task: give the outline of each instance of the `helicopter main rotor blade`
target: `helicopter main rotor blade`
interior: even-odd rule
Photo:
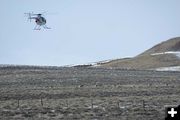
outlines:
[[[26,15],[30,16],[34,16],[37,15],[35,16],[39,15],[43,15],[41,13],[37,14],[33,13],[34,12],[30,12],[28,13],[23,13]]]

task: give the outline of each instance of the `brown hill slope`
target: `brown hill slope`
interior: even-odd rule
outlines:
[[[170,39],[161,43],[158,44],[151,48],[147,50],[141,54],[140,55],[150,54],[157,53],[165,52],[170,51],[180,51],[180,37],[175,38],[171,39]]]
[[[180,37],[178,37],[166,41],[156,45],[148,50],[147,50],[141,54],[133,58],[121,59],[113,60],[109,62],[105,63],[99,63],[100,67],[113,68],[133,69],[152,69],[162,67],[179,66],[180,66],[180,59],[176,54],[168,53],[169,51],[173,51],[175,52],[180,51]],[[159,53],[161,54],[156,54]]]

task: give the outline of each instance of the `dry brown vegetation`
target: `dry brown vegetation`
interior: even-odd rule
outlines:
[[[137,69],[141,70],[146,69],[153,69],[161,67],[178,66],[180,66],[180,58],[179,58],[176,56],[172,54],[165,54],[161,55],[153,56],[149,55],[139,56],[129,59],[120,59],[111,61],[107,63],[102,64],[98,67],[107,68],[111,68],[132,69]]]
[[[34,119],[38,120],[47,119],[51,120],[56,119],[64,119],[72,120],[70,119],[95,120],[140,120],[138,119],[147,120],[163,120],[165,116],[165,105],[178,105],[180,102],[180,76],[179,72],[165,72],[147,71],[135,70],[113,69],[78,67],[75,68],[55,67],[48,68],[20,66],[9,66],[7,67],[0,67],[0,119],[4,120],[15,119],[19,120],[24,119]]]

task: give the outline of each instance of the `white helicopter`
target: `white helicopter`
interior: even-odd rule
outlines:
[[[28,20],[30,20],[30,23],[32,19],[34,19],[36,23],[36,25],[34,29],[35,30],[41,30],[41,26],[42,27],[45,29],[52,29],[46,26],[46,20],[42,15],[44,14],[40,13],[36,14],[32,13],[25,13],[25,15],[28,15]]]

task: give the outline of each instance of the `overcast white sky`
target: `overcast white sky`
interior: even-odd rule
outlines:
[[[140,53],[158,43],[174,37],[180,36],[180,0],[0,0],[0,45],[0,64],[41,65],[58,65],[81,64],[111,59],[121,58],[130,56],[134,56]],[[24,15],[25,12],[32,12],[37,13],[47,11],[46,17],[47,21],[47,25],[53,29],[37,31],[33,30],[35,26],[34,22],[29,23]]]

